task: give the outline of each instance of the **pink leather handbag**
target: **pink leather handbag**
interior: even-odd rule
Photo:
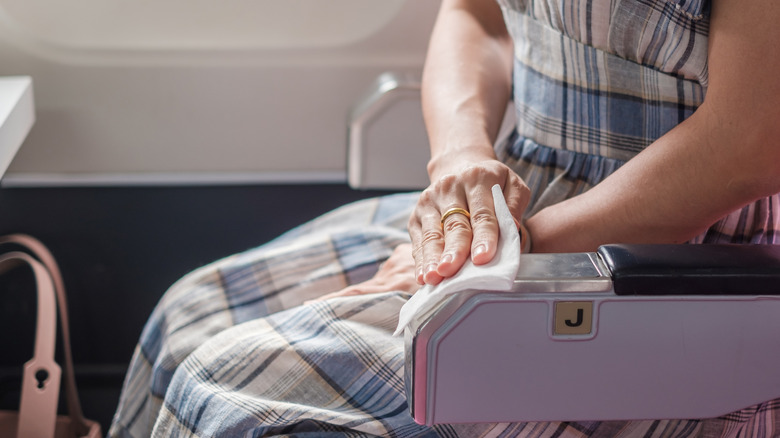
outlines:
[[[83,418],[75,382],[70,345],[66,299],[62,278],[54,258],[45,246],[36,239],[26,235],[16,234],[7,236],[0,236],[0,244],[11,243],[24,248],[30,253],[18,251],[8,252],[0,255],[0,274],[22,264],[28,264],[33,271],[37,286],[38,302],[34,357],[24,365],[20,406],[19,411],[0,411],[0,436],[11,438],[70,438],[81,437],[96,438],[102,435],[99,423]],[[59,307],[64,355],[64,381],[66,398],[69,415],[57,415],[61,373],[60,367],[54,360],[56,337],[57,313],[55,300]]]

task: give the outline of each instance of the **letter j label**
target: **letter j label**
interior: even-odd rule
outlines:
[[[554,320],[553,335],[585,335],[592,333],[593,309],[593,302],[589,301],[560,301],[554,303]]]

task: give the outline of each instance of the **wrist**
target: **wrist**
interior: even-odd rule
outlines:
[[[549,241],[549,229],[546,229],[546,225],[543,212],[543,210],[537,213],[533,216],[524,221],[524,225],[529,236],[533,236],[532,250],[537,253],[559,252],[548,245]]]
[[[523,222],[519,223],[519,227],[521,250],[521,254],[531,253],[533,249],[532,244],[532,240],[531,235],[526,226],[522,223]]]
[[[431,182],[437,181],[445,175],[456,174],[461,170],[476,163],[487,161],[493,161],[497,159],[492,147],[482,147],[476,146],[443,151],[438,152],[430,159],[427,165],[427,171]]]
[[[533,251],[539,253],[582,252],[591,252],[596,250],[601,241],[608,240],[600,237],[605,230],[598,226],[598,221],[594,223],[585,211],[566,209],[564,204],[569,204],[572,199],[544,208],[525,221],[529,234],[533,236]]]

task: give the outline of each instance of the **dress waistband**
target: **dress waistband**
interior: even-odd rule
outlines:
[[[624,160],[629,159],[691,115],[703,101],[706,89],[697,81],[678,77],[581,43],[525,15],[518,13],[511,21],[510,29],[515,39],[514,95],[518,135],[551,147]]]

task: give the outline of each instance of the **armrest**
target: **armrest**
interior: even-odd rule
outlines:
[[[780,246],[772,245],[619,245],[604,245],[598,249],[598,254],[608,268],[613,281],[615,293],[619,295],[692,295],[742,295],[779,294],[780,288]]]
[[[777,277],[778,247],[703,245],[698,247],[679,245],[654,247],[619,245],[601,249],[598,253],[570,254],[522,254],[520,272],[510,293],[476,289],[454,295],[436,311],[406,331],[406,390],[413,419],[422,424],[474,422],[565,421],[711,418],[780,397],[780,356],[776,353],[780,328],[780,284]],[[616,294],[618,282],[629,289],[630,294]],[[749,289],[739,288],[741,278],[748,278]],[[723,276],[733,279],[721,286]]]

